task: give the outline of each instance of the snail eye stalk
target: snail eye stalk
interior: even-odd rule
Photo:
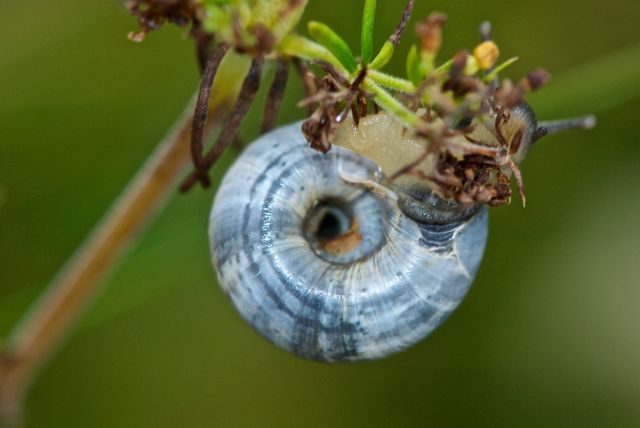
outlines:
[[[555,134],[575,129],[583,129],[587,130],[592,129],[597,125],[597,119],[593,114],[581,117],[568,119],[549,121],[541,122],[539,125],[539,131],[542,135],[536,141],[543,136]]]

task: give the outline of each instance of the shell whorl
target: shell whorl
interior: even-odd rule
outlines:
[[[351,361],[375,359],[403,350],[426,336],[444,321],[466,295],[481,261],[487,237],[487,210],[483,208],[464,218],[448,223],[419,223],[403,213],[396,194],[380,183],[383,178],[375,163],[346,149],[336,147],[326,154],[317,153],[308,147],[300,131],[300,124],[294,124],[274,131],[260,138],[246,150],[228,172],[216,197],[210,219],[209,234],[213,260],[220,284],[242,316],[260,333],[279,346],[304,358],[326,361]],[[323,219],[314,217],[330,215],[331,226],[319,226]],[[323,227],[338,233],[323,237]]]

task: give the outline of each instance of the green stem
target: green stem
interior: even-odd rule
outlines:
[[[417,90],[413,83],[407,80],[390,75],[373,69],[367,70],[367,75],[376,83],[381,86],[392,90],[409,94],[413,93]]]
[[[363,88],[368,91],[374,94],[376,103],[381,107],[392,115],[400,120],[409,127],[420,128],[426,125],[415,113],[410,110],[401,102],[395,98],[388,92],[368,76],[363,83]]]

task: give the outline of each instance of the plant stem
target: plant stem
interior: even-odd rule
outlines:
[[[193,106],[191,102],[182,117],[157,148],[106,214],[106,216],[32,307],[12,333],[0,356],[0,418],[9,426],[17,426],[20,412],[21,401],[38,373],[72,330],[77,321],[104,286],[104,279],[124,252],[149,224],[167,200],[190,156],[190,138]],[[210,135],[215,126],[215,120],[210,120],[204,131],[205,135]],[[214,117],[220,115],[213,112]]]

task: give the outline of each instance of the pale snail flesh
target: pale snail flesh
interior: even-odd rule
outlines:
[[[213,262],[220,284],[244,319],[262,335],[280,347],[304,358],[332,362],[378,359],[403,350],[427,336],[447,318],[467,294],[481,262],[487,238],[488,214],[486,207],[465,208],[426,192],[409,202],[392,188],[376,162],[339,146],[325,154],[309,149],[298,123],[272,131],[249,146],[227,173],[216,196],[210,218],[209,236]]]

